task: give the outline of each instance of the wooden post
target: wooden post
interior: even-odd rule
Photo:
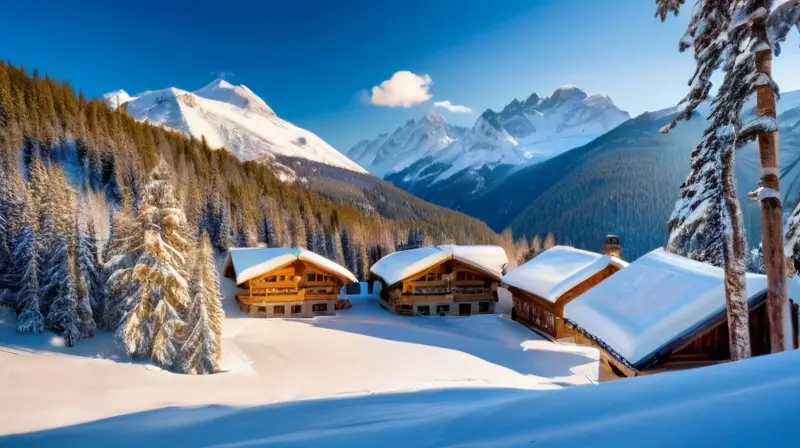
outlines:
[[[768,283],[767,288],[767,307],[770,329],[771,352],[785,351],[786,341],[784,322],[787,304],[787,273],[783,248],[784,240],[782,206],[779,194],[780,188],[778,162],[778,137],[777,132],[758,134],[759,155],[761,166],[760,185],[765,193],[760,195],[763,254]],[[757,111],[758,116],[776,117],[776,103],[772,85],[760,85],[756,87]],[[756,71],[772,77],[772,49],[770,45],[763,45],[764,49],[756,52]],[[766,26],[767,16],[754,20],[753,30],[759,41],[769,43]],[[767,0],[761,0],[762,5],[768,12],[772,2]]]

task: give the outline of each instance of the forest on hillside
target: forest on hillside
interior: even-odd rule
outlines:
[[[123,111],[110,110],[102,100],[87,98],[68,84],[0,61],[0,302],[16,311],[19,332],[52,331],[62,335],[69,346],[101,329],[115,333],[131,355],[149,357],[164,367],[180,372],[203,373],[216,371],[219,354],[219,286],[213,253],[236,246],[303,246],[340,263],[364,280],[371,264],[397,248],[397,244],[480,243],[503,244],[515,264],[518,249],[510,234],[497,235],[481,222],[455,212],[428,204],[401,191],[377,184],[363,176],[358,180],[373,193],[358,193],[366,200],[349,203],[350,193],[334,194],[324,190],[348,184],[314,181],[317,192],[302,183],[282,183],[267,164],[240,161],[224,149],[210,149],[206,142],[131,119]]]

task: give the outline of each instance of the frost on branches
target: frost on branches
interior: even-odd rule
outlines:
[[[131,222],[117,226],[115,238],[119,241],[115,256],[110,263],[120,267],[109,277],[109,286],[113,293],[123,295],[113,300],[121,305],[122,313],[121,322],[117,334],[128,353],[134,356],[146,356],[167,369],[180,369],[179,349],[186,332],[186,324],[182,317],[185,313],[189,300],[189,284],[187,280],[188,255],[193,242],[186,222],[186,218],[176,198],[169,177],[169,167],[162,161],[152,174],[149,182],[145,188],[145,195],[137,216]]]
[[[220,371],[222,323],[224,316],[222,309],[219,278],[213,256],[213,249],[208,235],[204,233],[201,240],[192,275],[191,298],[187,313],[188,335],[181,349],[181,371],[192,374],[214,373]]]
[[[791,266],[790,267],[794,273],[800,272],[800,203],[798,203],[787,221],[787,226],[785,238],[784,255],[790,259]]]

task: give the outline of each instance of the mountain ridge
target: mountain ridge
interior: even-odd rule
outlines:
[[[124,106],[126,113],[138,121],[145,121],[168,128],[198,139],[204,138],[211,148],[225,147],[243,161],[257,160],[262,161],[272,159],[277,155],[303,158],[360,172],[367,171],[315,134],[280,118],[266,102],[244,85],[233,85],[222,79],[217,79],[197,90],[189,91],[173,87],[157,90],[149,90],[132,96],[122,89],[104,95],[105,104],[114,109]]]

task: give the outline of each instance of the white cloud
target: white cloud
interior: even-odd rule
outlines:
[[[433,104],[436,107],[443,108],[453,113],[471,113],[472,109],[466,106],[460,105],[454,105],[449,99],[444,101],[438,101]]]
[[[432,96],[429,91],[430,87],[433,82],[429,75],[417,75],[409,71],[397,71],[392,75],[390,79],[384,81],[378,86],[372,87],[372,93],[370,99],[371,103],[378,106],[399,107],[408,108],[412,106],[429,100]]]

